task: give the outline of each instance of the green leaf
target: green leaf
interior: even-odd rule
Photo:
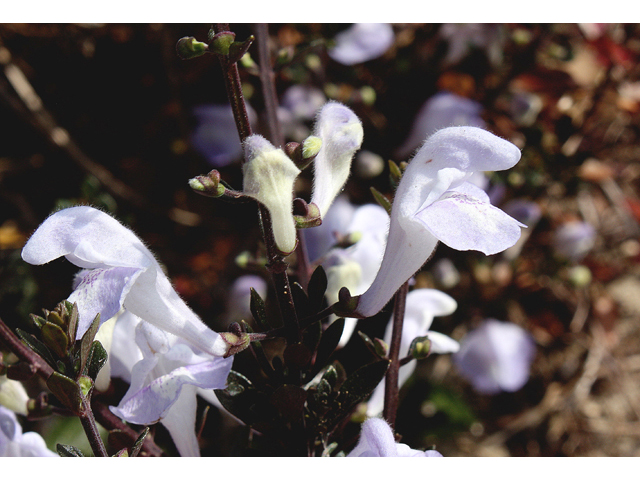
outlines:
[[[68,377],[57,372],[53,372],[47,381],[47,386],[63,405],[75,413],[81,412],[82,408],[82,396],[80,386],[75,381]]]
[[[277,412],[273,406],[269,403],[269,396],[262,392],[258,391],[246,377],[235,371],[231,371],[227,379],[227,388],[214,391],[217,397],[225,409],[248,425],[252,426],[262,423],[268,423],[277,417]]]
[[[253,287],[250,290],[251,297],[250,298],[250,310],[254,318],[263,331],[267,331],[271,329],[271,327],[267,319],[266,305],[264,301]]]
[[[67,305],[69,312],[68,326],[67,327],[68,331],[68,335],[71,342],[75,342],[77,333],[79,314],[78,308],[76,303]]]
[[[97,333],[100,323],[100,314],[98,313],[80,341],[80,367],[79,371],[84,373],[87,363],[92,347],[95,336]]]
[[[106,351],[100,342],[96,340],[94,340],[91,346],[86,366],[86,372],[81,372],[87,375],[95,381],[100,370],[104,366],[108,359],[108,355]]]
[[[384,347],[380,343],[379,339],[372,340],[368,335],[361,331],[356,331],[360,337],[365,343],[366,347],[378,358],[381,359],[386,358],[386,351]]]
[[[310,307],[314,312],[319,311],[322,307],[328,283],[326,273],[322,266],[318,266],[314,271],[309,281],[307,291],[309,299]]]
[[[131,457],[137,457],[143,446],[144,442],[144,441],[149,432],[149,427],[146,427],[145,429],[139,436],[133,445],[131,451]]]
[[[388,368],[389,360],[381,360],[361,367],[357,370],[346,379],[341,386],[335,399],[326,415],[322,419],[321,423],[330,429],[338,422],[345,418],[357,404],[365,400],[373,391],[383,378]]]
[[[77,448],[73,446],[69,445],[57,444],[56,449],[60,457],[84,457],[81,451]]]
[[[309,298],[301,285],[297,282],[293,282],[291,285],[291,291],[296,311],[299,318],[304,318],[309,317],[312,313],[310,306]]]
[[[344,318],[339,318],[330,325],[327,328],[323,333],[318,346],[315,363],[314,364],[314,374],[320,371],[326,364],[338,345],[340,339],[344,328],[345,322]]]
[[[377,203],[382,206],[386,210],[389,215],[391,214],[392,204],[383,194],[373,187],[369,187]]]
[[[56,361],[48,347],[33,335],[26,332],[18,328],[17,327],[16,332],[17,336],[30,348],[41,357],[50,365],[55,369],[57,369]]]
[[[69,338],[63,329],[57,324],[47,321],[42,325],[41,332],[43,343],[59,357],[64,358],[68,357]],[[52,311],[48,318],[54,316]]]

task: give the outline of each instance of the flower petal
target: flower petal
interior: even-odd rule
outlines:
[[[47,263],[62,256],[74,264],[82,268],[105,268],[117,266],[128,267],[147,267],[157,264],[153,256],[134,233],[108,214],[89,206],[77,206],[58,211],[47,218],[34,233],[23,249],[22,257],[26,262],[36,265]]]
[[[68,301],[77,303],[80,314],[76,339],[80,339],[88,329],[97,314],[101,316],[100,320],[102,324],[117,314],[123,306],[126,297],[139,276],[144,272],[145,268],[127,267],[115,267],[111,268],[98,268],[79,272],[75,279],[79,282],[72,294],[68,297]]]
[[[196,426],[197,401],[196,396],[196,388],[192,385],[184,385],[177,400],[167,412],[165,416],[161,421],[162,425],[169,431],[173,441],[182,457],[200,457],[200,451],[195,430]]]
[[[169,373],[155,379],[147,386],[137,391],[133,395],[124,398],[117,407],[111,407],[112,412],[130,422],[142,425],[155,423],[163,418],[168,410],[176,401],[183,385],[194,385],[199,387],[220,389],[226,387],[226,380],[231,368],[233,357],[227,359],[217,358],[211,361],[177,368]],[[133,384],[134,371],[132,372],[132,388]]]
[[[452,248],[459,250],[477,250],[489,255],[500,252],[515,244],[521,234],[521,224],[497,208],[487,203],[482,202],[473,197],[457,193],[452,193],[417,213],[416,217],[436,238]]]

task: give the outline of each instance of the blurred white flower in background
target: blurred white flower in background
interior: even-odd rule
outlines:
[[[537,352],[534,341],[530,334],[520,327],[512,323],[503,322],[493,319],[487,319],[481,326],[470,332],[460,341],[460,350],[453,355],[453,360],[461,375],[468,380],[477,391],[486,394],[495,394],[502,391],[511,392],[517,391],[525,385],[529,378],[531,365]]]
[[[392,26],[386,23],[356,23],[335,36],[335,45],[327,51],[329,55],[333,60],[345,65],[352,65],[365,62],[382,56],[393,44],[395,39],[395,35]]]

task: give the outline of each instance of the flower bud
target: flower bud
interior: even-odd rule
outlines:
[[[207,53],[209,48],[207,44],[202,42],[197,41],[194,37],[183,37],[177,42],[176,49],[178,55],[181,59],[185,60],[194,58],[198,57]]]
[[[322,217],[326,213],[334,199],[344,186],[350,173],[351,161],[355,153],[361,146],[363,139],[363,130],[361,122],[351,109],[337,102],[329,102],[320,111],[317,118],[314,131],[314,136],[319,137],[322,142],[322,146],[314,161],[314,183],[311,201],[319,207]]]
[[[261,135],[252,135],[245,140],[244,145],[246,162],[243,167],[244,177],[243,193],[253,198],[260,202],[268,209],[271,216],[274,237],[277,248],[285,255],[290,254],[295,248],[297,241],[295,223],[292,212],[293,206],[293,185],[300,171],[289,157],[281,149],[277,149]]]

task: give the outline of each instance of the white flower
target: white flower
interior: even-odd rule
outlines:
[[[479,327],[468,334],[462,339],[460,351],[453,355],[454,363],[462,375],[471,382],[474,388],[481,393],[494,394],[503,391],[511,392],[521,389],[529,379],[530,366],[535,356],[535,345],[531,336],[523,329],[515,324],[503,322],[493,319],[488,319]]]
[[[416,154],[404,173],[396,192],[392,208],[389,235],[381,267],[372,285],[359,299],[356,311],[361,317],[369,317],[380,311],[396,292],[430,257],[439,241],[457,250],[478,250],[488,255],[498,253],[515,244],[521,233],[520,227],[524,226],[491,204],[485,192],[467,181],[474,172],[483,171],[503,170],[514,166],[520,158],[520,151],[516,146],[484,130],[473,127],[451,127],[439,131],[430,137]]]
[[[337,102],[329,102],[322,108],[318,114],[314,129],[314,135],[322,140],[322,146],[314,161],[314,182],[311,202],[317,205],[323,218],[327,212],[332,202],[345,185],[350,172],[352,158],[363,142],[363,130],[362,123],[352,110]]]
[[[311,261],[320,260],[326,272],[328,284],[325,296],[330,305],[338,300],[338,293],[342,287],[346,287],[354,294],[363,293],[372,284],[381,262],[387,236],[389,217],[386,211],[380,205],[368,204],[357,207],[348,202],[345,196],[339,196],[331,206],[321,225],[304,231]],[[356,326],[357,318],[345,318],[345,326],[339,343],[341,347],[347,344]],[[329,248],[345,238],[356,243],[346,248]],[[332,316],[332,320],[338,317]]]
[[[415,338],[427,336],[431,344],[430,352],[440,354],[457,352],[460,347],[458,342],[443,334],[429,330],[435,316],[444,316],[452,314],[458,308],[455,300],[445,293],[432,289],[423,288],[410,291],[407,296],[399,354],[399,358],[403,358],[409,355],[409,348]],[[384,379],[376,388],[367,404],[367,415],[371,417],[379,415],[383,411],[385,384]],[[398,387],[400,388],[412,374],[416,366],[415,361],[400,367],[398,377]],[[392,339],[393,322],[390,321],[387,327],[384,340],[389,346]]]
[[[77,303],[80,315],[77,338],[81,338],[98,313],[102,324],[124,308],[160,329],[180,337],[203,351],[216,356],[223,356],[227,351],[227,345],[217,333],[208,328],[177,294],[155,258],[135,234],[106,213],[88,206],[80,206],[65,209],[52,214],[34,233],[23,249],[22,257],[26,262],[38,265],[47,263],[62,256],[78,267],[84,268],[75,279],[77,284],[68,301]]]
[[[124,312],[117,320],[113,333],[113,340],[109,359],[113,377],[119,377],[130,383],[130,387],[117,407],[110,407],[115,414],[128,422],[144,425],[160,422],[169,432],[181,456],[199,456],[199,448],[195,431],[197,402],[196,395],[200,389],[221,389],[226,387],[226,380],[232,366],[233,356],[225,359],[201,352],[183,340],[142,321],[130,312]]]
[[[57,454],[47,449],[45,442],[41,436],[35,432],[22,433],[22,428],[18,422],[14,412],[0,405],[0,457],[58,457]],[[5,469],[3,476],[9,472]]]
[[[359,440],[356,446],[347,456],[350,457],[443,457],[440,453],[434,450],[423,451],[412,449],[405,444],[395,442],[394,434],[390,427],[383,419],[377,418],[370,418],[363,423]]]
[[[391,47],[395,39],[395,37],[392,26],[386,23],[356,23],[347,29],[339,33],[335,37],[335,46],[328,51],[329,56],[336,61],[345,65],[352,65],[365,62],[381,56]]]
[[[295,224],[293,213],[293,189],[295,180],[300,171],[291,159],[280,149],[276,149],[270,142],[260,135],[251,135],[244,141],[244,147],[246,162],[243,166],[243,193],[255,199],[264,205],[269,211],[271,218],[276,246],[284,254],[291,254],[295,249],[297,240]]]

